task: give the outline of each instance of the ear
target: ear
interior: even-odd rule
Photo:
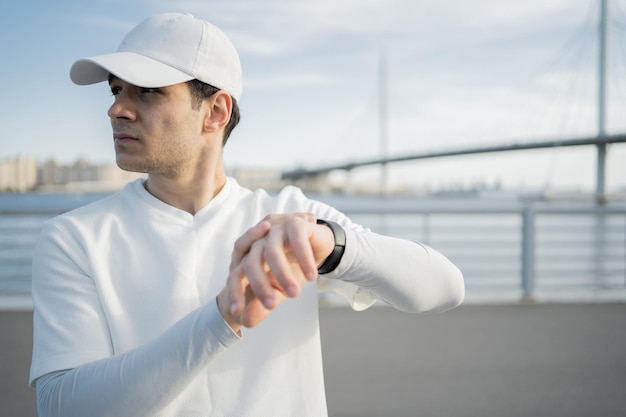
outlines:
[[[213,133],[224,129],[229,122],[232,110],[232,99],[230,95],[223,91],[219,91],[209,98],[207,102],[208,110],[205,115],[203,127],[205,132]]]

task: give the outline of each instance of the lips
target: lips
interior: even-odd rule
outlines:
[[[117,132],[113,135],[115,143],[116,142],[127,142],[138,141],[138,138],[137,138],[130,134],[122,132]]]

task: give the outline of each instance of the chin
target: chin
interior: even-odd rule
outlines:
[[[124,158],[120,158],[119,155],[116,159],[116,163],[119,168],[125,171],[131,172],[142,173],[148,173],[148,169],[144,164],[137,162],[129,161]]]

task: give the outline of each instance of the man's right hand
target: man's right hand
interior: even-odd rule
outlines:
[[[235,243],[227,285],[218,296],[218,305],[223,316],[234,331],[239,331],[241,326],[253,327],[267,317],[271,311],[288,297],[297,297],[303,285],[317,278],[317,269],[334,248],[334,238],[332,232],[328,227],[316,224],[316,216],[310,213],[296,213],[290,214],[268,215],[265,219],[242,235]]]

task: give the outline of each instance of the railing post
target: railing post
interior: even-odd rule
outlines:
[[[535,213],[531,205],[528,205],[523,208],[522,215],[522,234],[521,273],[521,284],[524,299],[531,299],[534,293],[535,275]]]

